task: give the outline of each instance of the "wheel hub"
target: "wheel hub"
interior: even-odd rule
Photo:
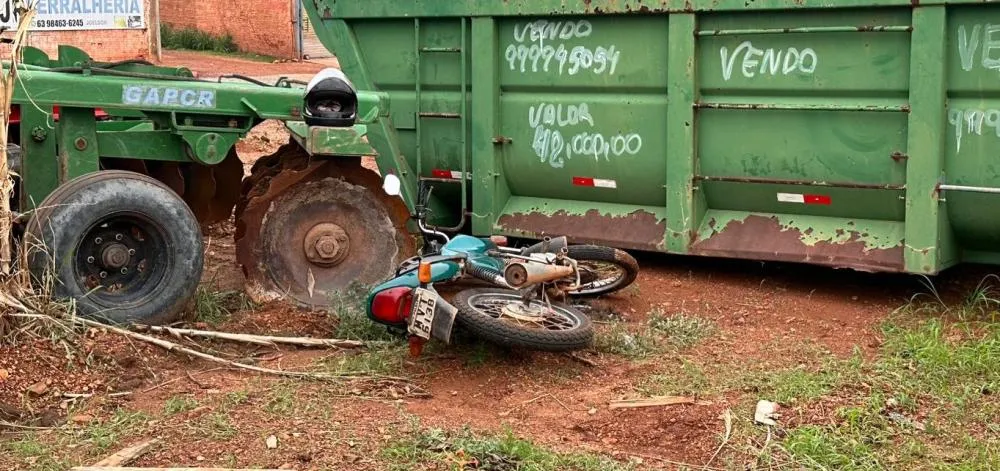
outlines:
[[[510,303],[503,306],[502,311],[504,315],[520,321],[531,322],[540,322],[544,321],[547,310],[545,306],[540,304],[536,304],[526,305],[522,302]]]
[[[307,233],[303,241],[303,247],[306,258],[312,263],[324,267],[330,267],[335,266],[342,262],[350,254],[350,239],[344,229],[333,223],[321,223],[312,227]]]
[[[107,268],[116,269],[125,266],[129,260],[129,249],[124,244],[118,243],[110,243],[102,249],[101,262]]]

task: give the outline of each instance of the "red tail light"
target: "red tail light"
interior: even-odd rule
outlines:
[[[502,247],[506,247],[508,245],[508,241],[507,237],[503,236],[495,235],[490,237],[491,241],[498,246]]]
[[[380,292],[373,297],[372,306],[372,316],[380,322],[388,324],[404,324],[412,309],[413,299],[412,288],[404,287],[396,287]]]

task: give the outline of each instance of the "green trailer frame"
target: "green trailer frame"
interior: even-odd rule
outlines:
[[[124,161],[141,162],[165,162],[211,169],[236,156],[231,152],[235,143],[255,126],[265,120],[280,120],[304,136],[309,131],[302,118],[303,85],[284,79],[271,86],[234,79],[226,81],[198,80],[188,69],[151,66],[137,61],[106,63],[93,61],[84,51],[68,46],[60,46],[58,58],[52,59],[39,49],[25,48],[12,101],[20,110],[20,145],[22,151],[20,205],[21,211],[30,211],[61,184],[78,177]],[[359,125],[325,136],[315,132],[321,147],[311,147],[315,154],[362,155],[372,152],[364,142],[365,124],[388,114],[384,93],[359,93]],[[238,184],[243,172],[240,163],[236,189],[228,188],[224,199],[239,198]],[[108,120],[95,120],[95,109],[102,109],[110,116]],[[213,197],[214,188],[198,196],[203,204]],[[231,203],[224,216],[229,218],[232,208]],[[53,107],[59,107],[58,116],[53,111]]]
[[[532,237],[565,233],[574,241],[669,253],[802,262],[865,270],[933,274],[961,262],[1000,263],[1000,218],[980,209],[1000,202],[1000,173],[995,163],[1000,135],[1000,27],[1000,8],[993,1],[829,0],[643,0],[370,1],[318,0],[305,5],[320,38],[360,89],[385,91],[393,105],[391,116],[367,128],[381,171],[403,177],[403,198],[411,205],[417,181],[426,180],[442,188],[436,203],[436,223],[480,235],[497,234]],[[600,116],[604,132],[628,146],[628,126],[643,129],[644,151],[600,166],[586,165],[559,146],[558,165],[539,165],[531,151],[538,127],[524,122],[526,99],[546,95],[565,112],[573,103],[590,102],[590,119]],[[564,75],[565,56],[516,47],[518,39],[537,34],[538,39],[591,50],[615,38],[622,56],[618,76]],[[734,68],[733,57],[740,51],[758,56]],[[573,22],[584,20],[587,28],[574,39]],[[842,128],[835,140],[830,137],[825,125]],[[605,72],[611,50],[605,47],[601,53]],[[814,45],[807,49],[789,47],[802,40]],[[572,121],[572,116],[559,114],[555,120]]]

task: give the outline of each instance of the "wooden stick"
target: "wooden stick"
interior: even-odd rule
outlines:
[[[695,399],[690,397],[672,396],[658,396],[649,398],[611,401],[609,404],[609,409],[630,408],[634,408],[664,406],[687,404],[695,404]]]
[[[152,439],[121,450],[98,462],[93,464],[92,467],[110,467],[126,465],[134,461],[141,456],[146,453],[159,444],[159,439]]]
[[[72,317],[70,322],[103,329],[158,346],[171,352],[182,353],[195,357],[233,367],[270,375],[309,379],[320,379],[331,380],[349,378],[360,376],[355,374],[342,374],[316,373],[281,370],[277,370],[239,363],[194,350],[169,341],[143,334],[134,332],[110,325],[84,318]],[[377,379],[381,379],[408,382],[406,378],[375,375],[365,375]]]
[[[573,353],[568,352],[564,355],[573,360],[581,363],[591,367],[595,367],[599,365],[592,360],[582,357]]]
[[[159,326],[137,325],[133,328],[138,331],[147,331],[157,333],[165,333],[176,336],[190,336],[220,339],[269,346],[274,346],[278,344],[285,344],[310,347],[359,348],[366,346],[364,342],[351,340],[337,339],[322,339],[306,337],[280,337],[199,330],[175,328]]]

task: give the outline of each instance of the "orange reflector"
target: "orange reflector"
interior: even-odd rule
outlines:
[[[420,283],[426,284],[432,282],[432,276],[431,265],[426,263],[420,263],[418,270],[418,279]]]

